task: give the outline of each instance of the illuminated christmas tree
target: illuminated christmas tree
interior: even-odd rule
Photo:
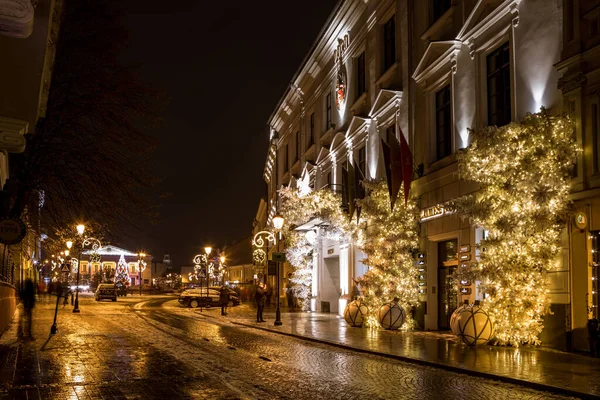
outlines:
[[[371,313],[367,319],[367,325],[372,327],[379,326],[376,313],[383,304],[398,298],[398,303],[407,313],[406,327],[413,327],[413,321],[410,317],[411,307],[417,306],[418,296],[418,283],[416,270],[414,264],[413,251],[417,248],[419,231],[418,216],[418,209],[413,199],[409,198],[406,204],[402,201],[397,201],[393,210],[390,210],[390,199],[387,185],[384,180],[376,182],[362,182],[368,195],[357,203],[362,207],[362,220],[360,227],[364,234],[364,240],[360,249],[368,256],[361,262],[370,268],[358,281],[360,285],[362,296]]]
[[[474,224],[487,230],[487,238],[480,243],[480,260],[471,265],[470,277],[481,282],[479,289],[485,294],[484,304],[493,318],[498,345],[539,344],[539,335],[543,328],[543,318],[549,312],[550,302],[547,274],[554,266],[561,250],[559,237],[569,213],[570,173],[579,150],[573,138],[573,124],[565,117],[551,117],[543,108],[540,113],[529,115],[520,123],[512,123],[501,128],[489,127],[472,133],[472,145],[459,155],[459,171],[462,179],[477,182],[481,189],[456,204],[460,212],[469,216]]]
[[[116,268],[114,280],[117,287],[127,289],[130,285],[130,277],[128,271],[127,264],[124,258],[124,255],[121,255]]]

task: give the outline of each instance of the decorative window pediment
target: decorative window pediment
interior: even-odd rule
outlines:
[[[319,165],[320,165],[326,162],[329,156],[330,152],[328,148],[323,147],[320,151],[318,157],[317,155],[316,164]]]
[[[370,118],[366,118],[354,116],[351,121],[347,130],[346,138],[350,139],[353,143],[361,140],[366,134],[366,130],[368,122],[370,122]]]
[[[479,0],[464,24],[456,39],[466,44],[470,49],[472,59],[476,52],[487,48],[508,30],[513,25],[518,26],[518,6],[522,0]]]
[[[461,42],[457,40],[451,40],[449,41],[441,41],[431,42],[425,52],[412,76],[416,83],[422,86],[427,91],[436,85],[440,80],[445,78],[450,71],[456,72],[456,58],[461,46]]]
[[[345,141],[345,134],[342,132],[338,132],[335,136],[330,147],[330,152],[335,152],[338,147],[343,146],[343,145]]]
[[[395,111],[395,109],[399,104],[402,98],[402,91],[398,91],[383,89],[379,91],[369,115],[372,118],[379,118],[384,115],[386,115],[391,111]]]

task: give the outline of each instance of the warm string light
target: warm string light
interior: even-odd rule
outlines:
[[[455,202],[459,211],[469,216],[473,223],[487,230],[490,235],[479,245],[482,250],[479,262],[473,262],[465,279],[481,281],[480,290],[486,295],[485,304],[494,323],[497,343],[503,345],[540,344],[539,335],[544,327],[543,319],[550,309],[549,285],[547,276],[561,250],[560,235],[570,210],[570,172],[580,150],[574,140],[572,123],[564,117],[550,117],[544,108],[540,113],[528,115],[521,123],[512,123],[502,128],[490,127],[472,133],[473,141],[469,148],[459,154],[459,171],[462,179],[477,182],[481,189],[474,194]]]
[[[324,222],[319,229],[319,239],[327,239],[342,242],[352,241],[368,256],[361,262],[370,269],[359,281],[364,301],[369,306],[370,314],[367,318],[367,326],[373,327],[378,326],[376,314],[379,307],[397,297],[400,304],[408,313],[412,307],[417,305],[418,291],[417,273],[415,269],[412,254],[418,243],[418,208],[412,198],[405,207],[402,201],[398,201],[393,212],[390,209],[389,193],[385,181],[363,183],[368,194],[365,199],[358,202],[361,207],[361,221],[358,225],[355,218],[351,219],[341,208],[341,196],[327,189],[307,193],[287,188],[281,189],[282,203],[281,211],[288,222],[287,227],[301,225],[312,219],[319,219]],[[288,229],[285,233],[287,258],[294,269],[291,279],[296,297],[302,300],[305,309],[309,307],[313,275],[313,254],[315,237],[311,242],[304,232],[300,232]],[[405,326],[410,327],[414,324],[409,317]]]

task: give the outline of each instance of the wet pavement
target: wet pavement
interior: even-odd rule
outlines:
[[[350,327],[340,315],[319,313],[282,312],[283,325],[278,327],[273,325],[275,317],[274,307],[265,312],[267,323],[261,324],[256,323],[255,311],[247,305],[230,308],[227,318],[240,324],[267,329],[294,336],[313,339],[345,347],[414,362],[425,365],[440,366],[455,371],[485,377],[496,377],[508,382],[526,385],[543,390],[548,389],[557,390],[562,393],[591,398],[600,397],[600,359],[577,354],[555,351],[550,349],[525,347],[513,348],[494,346],[486,346],[474,348],[464,345],[452,333],[387,331]]]
[[[90,296],[83,296],[80,302],[81,314],[73,314],[71,305],[59,310],[57,335],[49,336],[54,307],[50,302],[39,304],[34,311],[34,341],[19,336],[20,318],[0,338],[0,399],[331,399],[489,399],[545,399],[566,397],[519,386],[431,367],[413,364],[371,354],[300,339],[242,325],[252,309],[246,306],[234,307],[226,318],[221,318],[215,309],[201,311],[179,307],[173,297],[134,297],[112,302],[95,303]],[[326,331],[324,322],[308,322],[302,317],[317,318],[309,314],[285,314],[283,330],[318,333]],[[321,316],[331,322],[333,317]]]

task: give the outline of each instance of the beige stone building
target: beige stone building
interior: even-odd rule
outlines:
[[[25,150],[26,142],[24,135],[34,133],[37,122],[45,113],[59,26],[62,0],[0,0],[0,188],[3,188],[9,176],[9,153],[20,153]],[[36,279],[38,266],[33,262],[40,259],[39,232],[29,232],[22,242],[7,249],[0,245],[0,290],[0,333],[12,317],[16,306],[16,297],[15,286],[19,287],[21,282],[26,278]]]
[[[592,261],[593,233],[599,228],[596,208],[597,141],[598,98],[596,67],[599,62],[597,1],[491,0],[451,0],[429,1],[399,0],[340,0],[270,118],[271,144],[264,175],[268,188],[268,224],[277,210],[277,189],[286,184],[312,190],[342,190],[342,168],[350,161],[368,179],[385,178],[380,142],[403,133],[412,151],[415,169],[412,191],[420,198],[421,216],[420,249],[427,259],[420,277],[420,303],[415,319],[424,330],[448,330],[449,317],[461,301],[481,299],[477,282],[457,282],[452,274],[463,263],[477,258],[476,246],[486,233],[444,208],[446,202],[478,189],[457,179],[456,152],[469,144],[469,129],[479,129],[490,125],[503,126],[543,107],[555,114],[567,111],[577,118],[577,138],[586,150],[577,166],[574,197],[591,220],[585,230],[564,229],[562,256],[550,274],[553,315],[547,316],[542,340],[559,348],[586,347],[584,331],[588,316],[596,315],[598,274]],[[351,243],[318,240],[314,247],[313,310],[341,313],[351,295],[352,279],[367,271],[360,261],[364,255]],[[307,221],[297,229],[319,231],[319,221]]]
[[[576,123],[576,136],[583,149],[583,153],[578,162],[574,182],[573,198],[577,214],[568,226],[569,263],[565,266],[571,273],[563,280],[569,296],[565,296],[566,310],[565,324],[570,337],[568,342],[574,350],[588,350],[586,323],[588,319],[600,317],[598,307],[599,303],[600,229],[600,139],[599,125],[600,107],[600,1],[594,0],[561,0],[563,24],[560,39],[562,46],[560,56],[555,68],[562,76],[558,82],[558,86],[563,96],[563,110],[573,116]]]

